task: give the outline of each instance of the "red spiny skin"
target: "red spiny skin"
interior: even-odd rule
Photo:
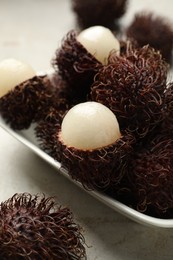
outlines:
[[[71,100],[71,104],[74,105],[78,103],[86,101],[90,92],[90,87],[93,82],[95,74],[97,73],[99,69],[102,65],[97,59],[86,50],[81,43],[76,40],[77,34],[75,31],[70,31],[63,39],[61,47],[56,50],[55,56],[52,61],[52,64],[55,70],[62,78],[66,83],[66,94],[67,92],[70,100]]]
[[[114,29],[117,21],[121,16],[123,16],[126,11],[128,1],[126,0],[88,0],[84,1],[80,0],[72,0],[72,6],[73,10],[76,14],[77,22],[81,29],[87,28],[96,25],[101,25],[110,28],[110,29]]]
[[[74,223],[72,215],[69,209],[56,206],[53,198],[46,198],[43,196],[33,196],[27,193],[16,194],[11,198],[0,204],[0,259],[4,260],[11,259],[18,260],[22,259],[31,260],[36,260],[48,259],[52,260],[57,259],[61,260],[82,259],[86,257],[84,245],[84,239],[80,232],[80,229],[78,225]]]
[[[0,114],[4,119],[13,129],[17,130],[26,129],[30,127],[31,123],[40,119],[44,114],[47,109],[48,109],[52,102],[52,94],[51,85],[47,76],[36,76],[16,86],[4,96],[0,98]]]
[[[172,214],[171,217],[172,219],[173,213],[170,212],[173,211],[173,158],[173,140],[171,136],[164,133],[157,133],[155,137],[151,139],[144,149],[143,147],[137,151],[130,165],[130,170],[127,176],[129,182],[129,186],[135,197],[137,202],[137,210],[144,212],[148,212],[152,211],[152,215],[153,214],[158,217],[162,215],[166,217],[168,215]]]
[[[155,14],[151,13],[141,12],[143,13],[138,13],[134,18],[134,19],[128,28],[127,27],[126,33],[128,37],[136,40],[136,41],[141,47],[147,44],[148,44],[155,49],[160,51],[164,59],[169,63],[171,63],[172,56],[173,42],[173,28],[169,20],[166,18],[154,15]]]
[[[159,122],[163,120],[164,94],[166,86],[167,73],[168,69],[167,64],[162,59],[161,55],[153,49],[148,46],[144,46],[143,48],[137,49],[131,49],[127,48],[126,53],[122,56],[117,56],[113,54],[110,57],[108,65],[99,70],[95,77],[94,83],[91,88],[91,99],[107,106],[115,113],[120,125],[120,129],[125,129],[132,133],[137,137],[142,138],[146,136]]]

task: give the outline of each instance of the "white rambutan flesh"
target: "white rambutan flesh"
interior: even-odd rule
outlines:
[[[7,92],[11,90],[17,85],[35,76],[37,74],[36,73],[32,67],[28,64],[12,58],[8,58],[10,59],[6,59],[0,62],[0,97],[1,97],[8,93]]]
[[[120,52],[120,44],[116,37],[113,34],[108,28],[101,26],[94,26],[88,28],[84,30],[77,36],[77,40],[85,47],[90,54],[91,54],[99,61],[103,64],[107,64],[108,58],[110,54],[111,50],[117,53],[118,56]]]
[[[90,150],[95,149],[107,146],[113,143],[121,137],[118,121],[117,121],[116,117],[110,109],[103,105],[99,103],[90,101],[90,102],[80,103],[69,110],[65,116],[62,122],[61,131],[61,138],[63,143],[67,146],[77,148],[75,149]]]

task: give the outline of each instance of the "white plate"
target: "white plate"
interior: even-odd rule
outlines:
[[[139,223],[150,226],[156,227],[169,228],[173,228],[173,219],[161,219],[148,216],[133,209],[114,199],[95,191],[89,191],[85,190],[86,192],[94,197],[114,210]],[[60,163],[56,161],[42,150],[40,149],[36,140],[34,136],[33,129],[33,128],[28,129],[30,130],[16,132],[9,128],[4,122],[0,116],[0,126],[12,136],[32,150],[35,153],[52,166],[56,169],[57,169],[57,173],[64,175],[67,178],[71,180],[74,184],[80,186],[82,190],[83,189],[82,185],[78,183],[71,179],[67,173],[67,171],[62,167]]]

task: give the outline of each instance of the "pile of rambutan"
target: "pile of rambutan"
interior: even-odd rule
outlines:
[[[13,129],[21,129],[29,127],[32,123],[36,122],[35,134],[43,150],[62,164],[72,179],[82,184],[85,189],[104,192],[141,212],[155,216],[173,217],[173,193],[172,151],[173,138],[172,134],[173,124],[172,116],[173,112],[173,82],[167,83],[167,78],[169,70],[169,65],[162,56],[161,52],[155,49],[148,44],[141,47],[137,44],[128,40],[121,42],[106,28],[99,26],[93,27],[94,33],[87,30],[86,35],[90,35],[86,42],[92,47],[90,42],[98,29],[99,35],[96,45],[99,49],[88,48],[81,40],[77,31],[70,31],[63,40],[61,45],[56,51],[52,63],[54,70],[53,75],[36,76],[17,85],[9,92],[0,98],[0,113]],[[106,35],[108,47],[102,42]],[[105,53],[100,55],[100,46],[104,49]],[[128,200],[125,199],[128,193]]]

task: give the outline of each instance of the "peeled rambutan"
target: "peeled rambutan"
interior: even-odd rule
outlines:
[[[72,6],[73,10],[76,14],[77,22],[80,28],[84,29],[85,28],[96,25],[102,25],[107,27],[111,29],[115,29],[118,19],[122,16],[123,16],[126,10],[127,4],[127,0],[100,0],[102,1],[94,0],[88,0],[84,1],[78,0],[72,0]]]
[[[13,58],[10,58],[0,61],[0,97],[4,96],[8,91],[12,90],[15,86],[20,84],[25,81],[35,76],[36,74],[35,70],[34,70],[30,64],[29,64]]]
[[[51,132],[50,127],[47,127],[47,124],[39,126],[41,127],[37,129],[37,135],[43,140],[41,145],[44,145],[44,150],[48,151],[56,160],[60,161],[62,165],[73,179],[80,182],[85,188],[91,190],[95,189],[104,191],[109,187],[118,183],[124,174],[131,154],[133,150],[132,145],[134,141],[132,135],[120,134],[114,114],[107,108],[102,105],[95,102],[86,102],[77,105],[68,111],[64,117],[61,126],[59,122],[52,127],[53,132]]]
[[[132,22],[126,30],[126,33],[128,37],[136,40],[136,41],[141,47],[147,44],[148,44],[155,49],[160,51],[163,57],[167,62],[171,63],[172,58],[173,40],[173,28],[171,25],[170,21],[168,21],[166,17],[157,16],[152,13],[142,12],[136,14],[133,21]]]
[[[95,101],[103,104],[111,109],[117,117],[121,129],[125,129],[134,134],[138,137],[142,138],[158,124],[163,118],[163,113],[162,109],[164,105],[163,99],[166,86],[166,83],[168,67],[166,63],[162,60],[161,54],[148,46],[137,49],[129,46],[123,56],[110,55],[109,64],[100,69],[98,73],[96,74],[94,82],[91,88],[91,99]]]
[[[81,228],[74,222],[72,213],[68,208],[57,206],[53,198],[45,198],[45,196],[32,195],[28,193],[24,193],[20,194],[16,194],[11,198],[0,204],[0,259],[12,259],[16,260],[21,259],[25,259],[29,260],[34,259],[57,259],[61,260],[64,259],[86,259],[84,243],[84,238],[81,233]]]
[[[120,44],[118,40],[112,32],[108,28],[101,26],[93,26],[79,33],[73,30],[68,33],[62,42],[61,47],[56,50],[52,63],[56,73],[66,82],[66,91],[71,101],[71,106],[81,102],[87,101],[89,97],[90,91],[90,87],[93,82],[95,75],[101,67],[105,64],[107,64],[110,53],[113,49],[118,56],[120,52]]]
[[[47,76],[35,76],[28,80],[27,80],[16,86],[6,94],[0,98],[0,113],[5,120],[11,127],[11,128],[19,130],[23,129],[28,128],[33,121],[37,121],[42,117],[46,110],[51,104],[52,94],[51,85],[49,80]]]
[[[77,39],[77,33],[74,31],[70,31],[66,36],[63,41],[61,47],[56,50],[55,56],[52,61],[52,64],[55,70],[67,83],[67,88],[68,94],[71,100],[72,104],[75,104],[86,100],[90,90],[90,85],[92,84],[95,73],[96,73],[101,65],[99,61],[94,58],[94,56],[89,53]]]
[[[136,150],[134,157],[130,164],[130,168],[129,172],[126,177],[129,183],[128,185],[133,193],[136,200],[136,209],[142,212],[156,216],[170,216],[171,210],[173,211],[173,140],[171,136],[164,133],[158,133],[142,148]]]

